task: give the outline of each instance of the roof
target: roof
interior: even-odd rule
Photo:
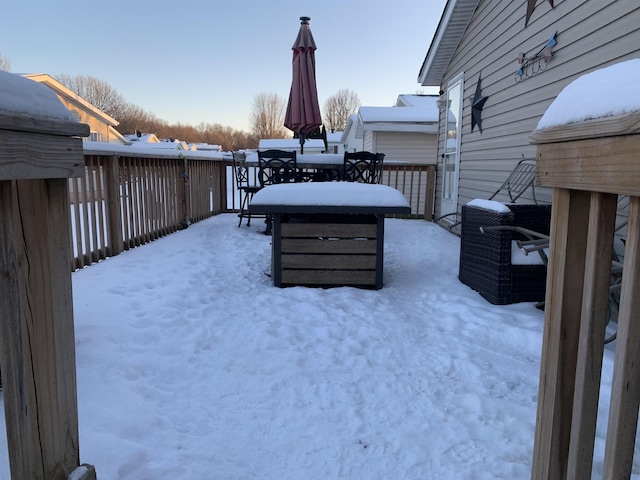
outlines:
[[[356,138],[363,138],[364,131],[381,131],[404,132],[429,133],[437,133],[437,128],[439,117],[439,113],[436,103],[436,98],[432,98],[432,105],[428,107],[360,107],[358,114],[356,125]]]
[[[341,142],[345,142],[352,128],[354,128],[357,124],[358,115],[356,114],[351,114],[348,119],[344,130],[341,137]]]
[[[152,134],[140,134],[140,137],[136,134],[127,134],[123,135],[128,141],[133,142],[139,142],[140,144],[145,143],[159,143],[159,140],[156,135],[151,133]]]
[[[429,108],[434,107],[439,95],[412,94],[402,94],[404,95],[399,95],[395,106],[404,107],[425,107]]]
[[[343,132],[339,131],[341,132],[327,132],[327,142],[330,143],[340,143],[341,141],[342,136]]]
[[[418,83],[424,86],[440,86],[445,72],[450,63],[457,48],[478,5],[480,0],[448,0],[425,59],[421,67],[418,77]]]
[[[300,139],[259,139],[259,147],[261,150],[268,149],[295,150],[300,148]],[[304,145],[304,149],[319,149],[324,151],[325,147],[323,139],[306,139]]]
[[[83,110],[92,114],[106,124],[106,125],[116,127],[119,123],[119,122],[107,114],[90,103],[82,97],[71,90],[51,76],[47,74],[20,74],[25,78],[41,83],[52,89],[56,93]]]

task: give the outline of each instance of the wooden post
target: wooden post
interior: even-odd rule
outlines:
[[[33,105],[40,111],[49,111],[60,116],[29,116],[21,109],[19,113],[0,113],[0,253],[0,363],[2,367],[4,404],[11,476],[12,480],[65,480],[79,465],[79,451],[74,332],[71,283],[70,210],[67,178],[85,175],[81,137],[89,134],[88,125],[76,123],[51,90],[39,84],[1,71],[1,86],[0,100],[11,97],[12,101],[24,106]],[[85,469],[87,473],[79,478],[90,480],[92,469]]]
[[[591,477],[599,398],[615,224],[617,195],[630,196],[629,217],[626,238],[612,390],[605,451],[603,479],[627,479],[631,477],[640,402],[640,324],[637,320],[640,312],[640,170],[637,163],[640,150],[640,111],[533,132],[531,139],[537,146],[537,177],[539,184],[554,188],[541,369],[532,472],[532,480],[580,480]]]
[[[106,201],[107,208],[108,256],[116,256],[124,250],[124,242],[122,228],[121,195],[120,191],[121,185],[120,179],[119,158],[114,155],[109,158],[104,168],[107,198]]]
[[[574,392],[577,346],[582,298],[582,291],[589,198],[588,194],[566,190],[554,189],[550,236],[551,240],[545,302],[545,312],[542,354],[532,478],[538,480],[553,480],[565,478],[570,434],[573,396]]]
[[[7,321],[2,322],[1,341],[5,412],[12,478],[48,479],[63,478],[79,464],[75,363],[69,244],[70,229],[67,179],[1,181],[2,215],[3,273],[3,290],[10,292],[11,304],[3,312],[10,312]]]
[[[429,221],[433,221],[435,205],[436,177],[436,165],[429,165],[427,168],[427,177],[425,199],[425,209],[424,216],[425,220]]]
[[[629,208],[629,221],[623,271],[620,311],[618,321],[618,332],[608,429],[605,454],[604,477],[609,479],[630,478],[633,460],[640,399],[640,364],[638,360],[640,353],[640,270],[640,197],[632,197]]]
[[[189,166],[187,158],[181,155],[183,162],[182,184],[183,192],[184,212],[182,220],[182,225],[185,229],[190,225],[191,219],[191,206],[190,177]]]

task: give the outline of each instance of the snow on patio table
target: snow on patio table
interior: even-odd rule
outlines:
[[[355,206],[398,207],[408,207],[409,203],[400,191],[385,185],[350,182],[307,182],[303,183],[292,183],[272,185],[259,191],[252,199],[251,204],[255,206],[264,205],[329,206],[340,206],[344,205]]]

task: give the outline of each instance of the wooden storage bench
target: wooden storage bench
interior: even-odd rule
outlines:
[[[249,208],[251,212],[270,214],[273,219],[272,244],[272,278],[275,286],[317,286],[321,287],[348,286],[380,289],[383,284],[384,215],[388,213],[409,214],[411,209],[401,192],[386,186],[343,182],[286,184],[269,186],[255,195]]]

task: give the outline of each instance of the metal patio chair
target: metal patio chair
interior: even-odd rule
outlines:
[[[237,191],[240,193],[240,211],[238,215],[239,219],[238,227],[241,226],[243,218],[247,217],[247,226],[250,226],[250,222],[252,216],[247,207],[253,195],[263,188],[261,185],[251,183],[250,179],[249,170],[244,163],[246,158],[246,154],[242,152],[232,152],[233,162],[233,168]]]
[[[381,153],[373,153],[364,151],[358,152],[345,152],[344,159],[342,177],[343,181],[366,183],[379,183],[382,175],[383,160],[385,155]]]
[[[300,175],[297,168],[297,155],[295,151],[288,151],[272,149],[270,150],[258,151],[259,168],[258,177],[260,184],[262,187],[274,184],[285,183],[292,183],[300,180]]]
[[[270,150],[258,151],[258,157],[259,165],[258,178],[261,186],[264,187],[275,184],[288,183],[294,183],[302,180],[302,174],[298,171],[297,164],[297,155],[295,151],[287,151],[271,149]],[[272,223],[272,219],[271,215],[266,215],[265,223],[266,227],[263,233],[267,235],[271,235]]]
[[[515,203],[530,187],[532,192],[532,198],[535,205],[538,205],[535,191],[536,169],[536,163],[535,159],[522,158],[516,165],[507,178],[493,194],[487,200],[493,200],[498,196],[505,193],[509,198],[510,203]],[[448,217],[456,216],[456,220],[447,226],[451,230],[460,225],[462,212],[458,211],[443,215],[434,219],[434,224]]]

